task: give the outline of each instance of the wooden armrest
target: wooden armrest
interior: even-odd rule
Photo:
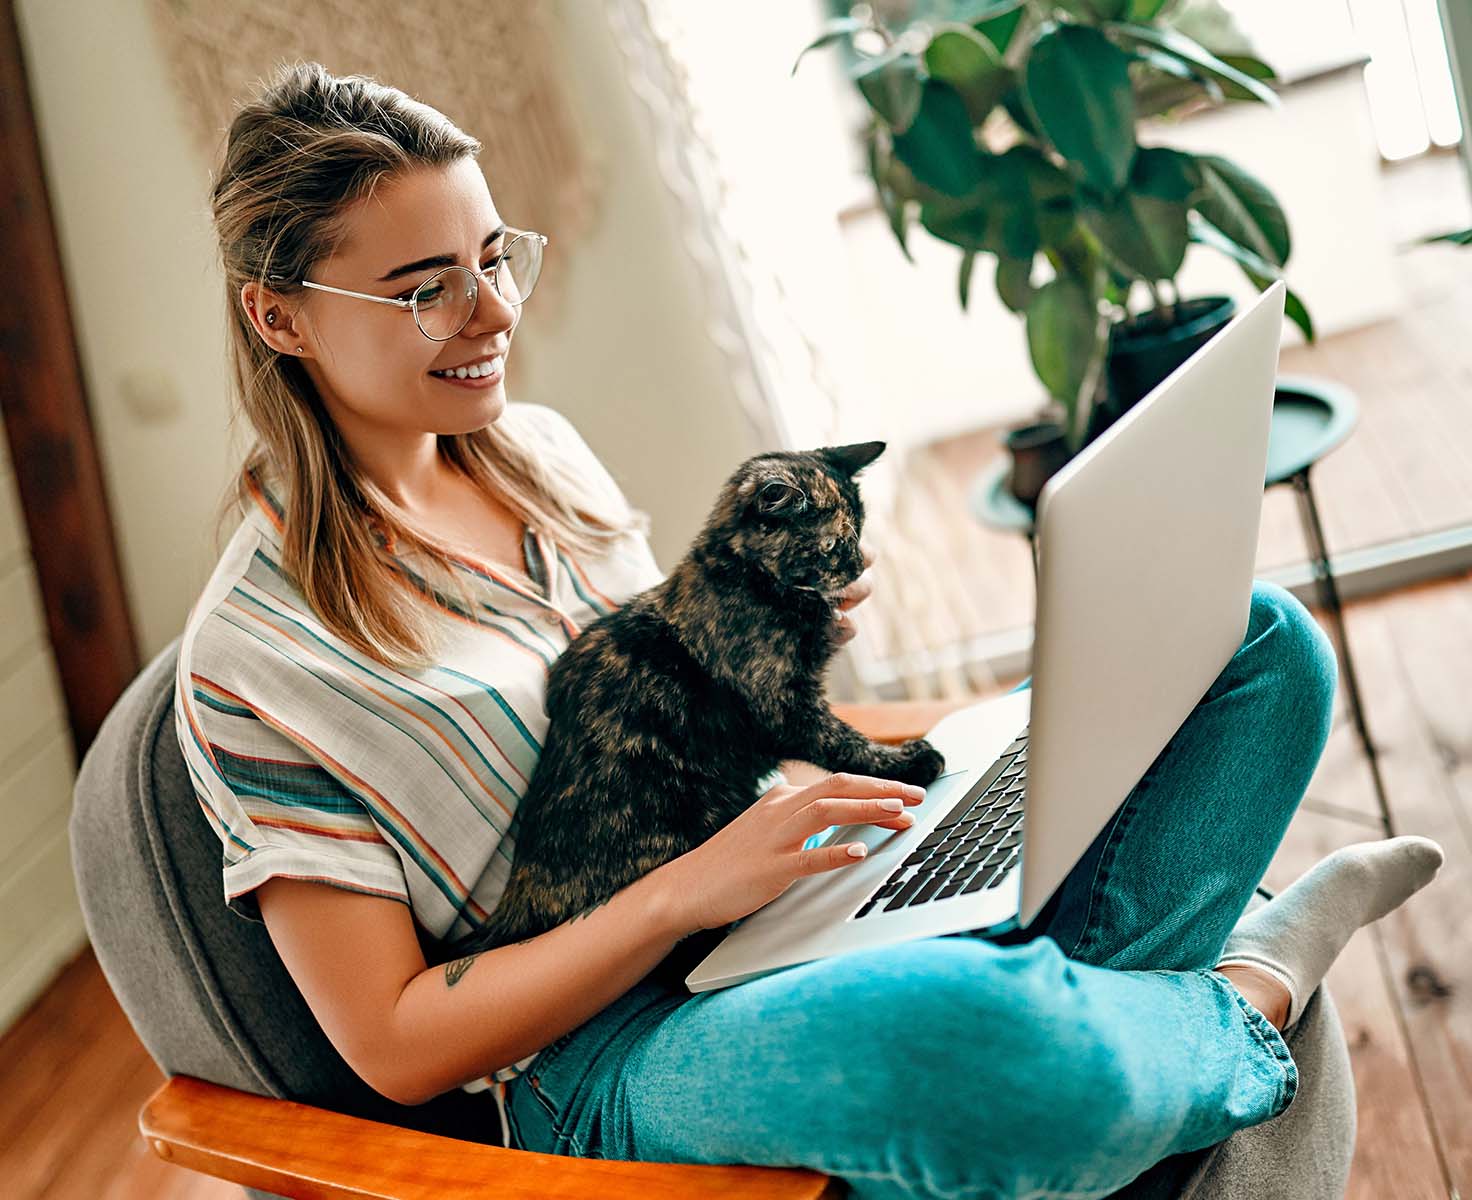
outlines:
[[[257,1096],[183,1075],[167,1079],[140,1110],[139,1127],[152,1150],[162,1159],[211,1176],[286,1196],[309,1196],[321,1200],[391,1197],[401,1200],[447,1200],[494,1195],[510,1200],[606,1200],[683,1200],[691,1196],[756,1198],[760,1200],[838,1200],[843,1182],[806,1169],[735,1165],[667,1164],[579,1158],[508,1149],[429,1134],[333,1112],[306,1104]]]
[[[834,703],[830,706],[835,714],[874,741],[889,744],[897,744],[910,739],[921,737],[945,716],[958,709],[976,703],[984,697],[978,695],[955,699],[881,702],[873,703]]]

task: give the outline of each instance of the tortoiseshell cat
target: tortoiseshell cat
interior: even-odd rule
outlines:
[[[546,705],[550,723],[540,757],[515,816],[515,854],[507,888],[485,926],[448,949],[452,958],[533,937],[608,899],[629,883],[707,840],[756,801],[758,782],[784,759],[926,786],[942,772],[943,756],[920,738],[895,747],[875,743],[835,716],[824,699],[824,675],[835,648],[835,595],[861,574],[862,503],[854,476],[886,448],[880,441],[799,452],[767,453],[750,458],[732,474],[691,550],[666,578],[587,626],[549,668]],[[683,945],[687,957],[708,947]]]

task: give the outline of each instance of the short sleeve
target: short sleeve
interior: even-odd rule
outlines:
[[[341,770],[332,770],[312,752],[309,738],[294,727],[291,715],[267,710],[259,701],[241,694],[239,681],[212,677],[226,672],[181,668],[175,691],[176,728],[198,800],[222,844],[224,900],[231,911],[256,922],[262,921],[253,889],[274,876],[318,881],[352,891],[410,902],[402,862]]]

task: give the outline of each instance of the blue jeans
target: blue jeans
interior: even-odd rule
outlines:
[[[845,953],[695,996],[644,980],[587,1022],[553,1042],[507,1092],[512,1144],[541,1152],[611,1159],[802,1166],[842,1178],[858,1198],[959,1197],[1097,1198],[1119,1189],[1165,1157],[1208,1146],[1281,1113],[1296,1094],[1298,1072],[1281,1034],[1212,966],[1272,858],[1316,768],[1331,722],[1338,669],[1330,641],[1297,599],[1277,585],[1255,582],[1248,633],[1234,656],[1022,938],[1007,944],[964,933]]]

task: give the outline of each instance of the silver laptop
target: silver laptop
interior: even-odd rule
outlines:
[[[989,937],[1029,925],[1239,648],[1247,630],[1266,470],[1268,439],[1286,288],[1278,281],[1046,483],[1037,506],[1038,587],[1031,687],[951,712],[926,735],[946,757],[946,773],[931,784],[910,828],[899,832],[862,824],[839,827],[823,843],[862,840],[870,851],[860,863],[798,879],[779,897],[736,924],[684,980],[692,993],[733,985],[787,967],[857,949],[970,930]]]

